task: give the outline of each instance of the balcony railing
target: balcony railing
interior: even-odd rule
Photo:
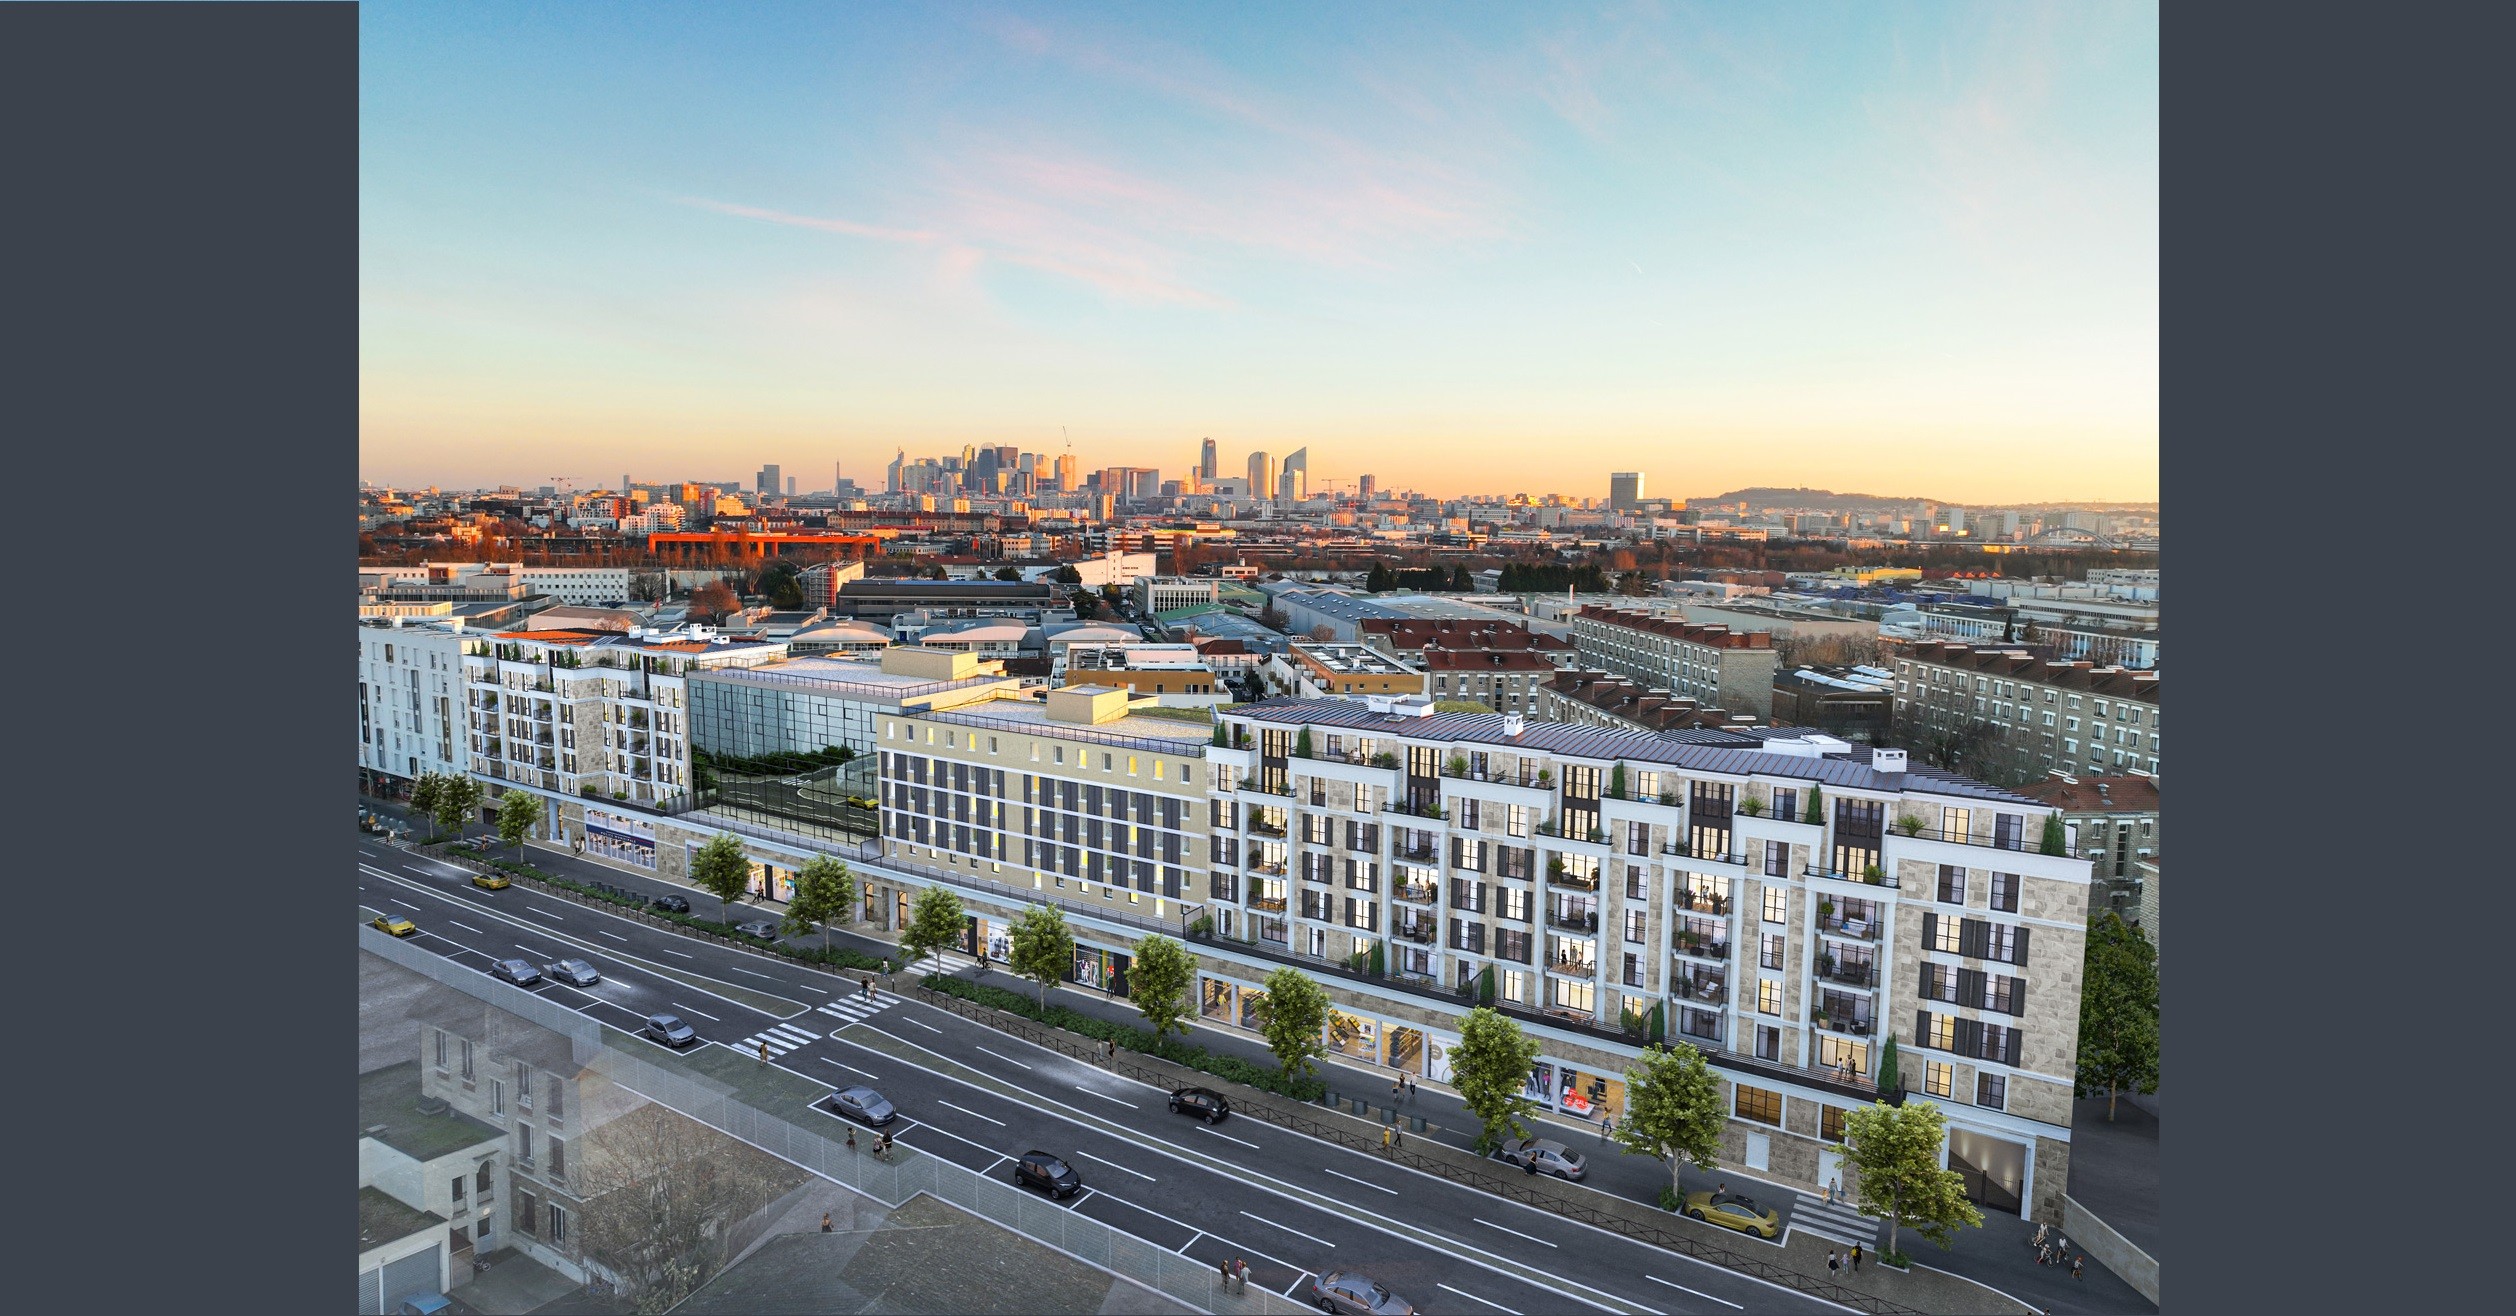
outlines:
[[[1250,909],[1281,914],[1286,911],[1288,900],[1284,897],[1253,897],[1247,902]]]
[[[1731,948],[1727,941],[1717,941],[1698,938],[1691,941],[1683,939],[1674,940],[1672,948],[1677,954],[1695,957],[1724,960],[1728,958]]]
[[[1387,804],[1386,813],[1436,820],[1447,820],[1448,810],[1436,801],[1413,803],[1403,799],[1392,799]]]
[[[1898,885],[1895,876],[1880,869],[1875,876],[1867,872],[1856,874],[1811,865],[1804,869],[1804,877],[1823,878],[1849,883],[1880,886],[1890,889],[1896,889]]]
[[[1662,856],[1688,858],[1703,862],[1719,863],[1744,867],[1746,860],[1744,853],[1727,853],[1708,847],[1698,847],[1686,842],[1664,844],[1658,848]]]
[[[1729,897],[1712,893],[1689,890],[1679,890],[1672,903],[1679,908],[1725,916],[1730,913],[1731,901]]]
[[[1270,823],[1253,818],[1245,823],[1245,830],[1250,833],[1282,839],[1286,834],[1286,827],[1279,823]]]
[[[1828,916],[1820,918],[1819,925],[1821,933],[1846,939],[1876,942],[1880,935],[1880,925],[1878,920]]]
[[[1861,988],[1876,987],[1876,967],[1874,963],[1863,961],[1838,961],[1828,957],[1820,957],[1817,977],[1829,982]]]
[[[1393,849],[1394,858],[1417,862],[1438,862],[1440,858],[1440,847],[1434,843],[1424,845],[1401,846]]]
[[[1439,902],[1439,887],[1433,884],[1393,886],[1391,894],[1397,900],[1413,903],[1430,905]]]
[[[2024,815],[2021,833],[2003,840],[1995,834],[1951,833],[1942,828],[1926,826],[1911,831],[1891,823],[1887,830],[1889,836],[1929,840],[2022,853],[2035,853],[2041,844],[2042,815]]]
[[[1548,961],[1547,966],[1548,971],[1562,975],[1595,978],[1597,971],[1597,961],[1557,957]]]
[[[1547,876],[1548,885],[1588,891],[1598,891],[1599,879],[1595,873],[1586,875],[1577,874],[1567,869],[1549,868]]]
[[[1549,911],[1545,920],[1549,927],[1587,934],[1596,934],[1598,927],[1598,917],[1595,912],[1579,913],[1560,911]]]
[[[1681,975],[1673,978],[1671,986],[1672,995],[1689,1003],[1719,1005],[1727,1002],[1727,986],[1723,979],[1716,977],[1689,977]]]
[[[1820,1010],[1812,1019],[1812,1023],[1822,1030],[1863,1037],[1870,1037],[1874,1031],[1874,1020],[1868,1017],[1835,1015],[1830,1012]]]
[[[1245,865],[1247,871],[1277,877],[1283,876],[1286,872],[1284,863],[1258,860],[1252,860]]]
[[[1603,845],[1607,843],[1607,836],[1603,829],[1592,827],[1586,829],[1568,828],[1560,822],[1542,821],[1535,826],[1536,833],[1541,836]]]
[[[1401,921],[1392,925],[1392,933],[1396,936],[1418,944],[1431,945],[1437,940],[1438,932],[1435,925],[1428,923],[1409,923]]]

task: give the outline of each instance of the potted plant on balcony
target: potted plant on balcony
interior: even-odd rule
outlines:
[[[1293,750],[1294,757],[1309,759],[1314,757],[1313,741],[1310,730],[1306,725],[1298,733]]]
[[[1690,953],[1694,952],[1698,946],[1700,941],[1699,935],[1691,929],[1681,928],[1677,934],[1677,939],[1682,949]]]
[[[1831,900],[1820,900],[1819,911],[1821,919],[1831,918],[1834,912],[1835,906]]]
[[[1455,778],[1463,778],[1467,775],[1468,761],[1464,756],[1453,755],[1445,764],[1445,775]]]
[[[1675,791],[1665,790],[1658,794],[1657,802],[1664,806],[1674,806],[1677,802],[1677,797]]]
[[[1762,814],[1764,806],[1761,800],[1755,797],[1749,797],[1741,802],[1739,806],[1739,812],[1749,817],[1757,817]]]
[[[1916,836],[1926,825],[1925,820],[1915,814],[1905,814],[1898,817],[1895,824],[1898,830],[1909,838]]]
[[[1394,769],[1400,766],[1400,760],[1394,752],[1386,751],[1381,751],[1371,755],[1371,765],[1377,768],[1386,769]]]
[[[1822,825],[1823,821],[1822,802],[1822,789],[1813,785],[1809,792],[1802,820],[1804,823]]]
[[[1884,874],[1879,864],[1872,862],[1865,866],[1863,876],[1866,883],[1874,885],[1884,885]]]
[[[1551,787],[1552,782],[1552,774],[1550,769],[1540,768],[1535,775],[1535,780],[1538,787],[1543,788]]]

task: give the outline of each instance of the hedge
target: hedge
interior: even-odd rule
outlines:
[[[494,857],[487,862],[496,867],[576,894],[584,898],[635,910],[655,918],[710,935],[734,938],[733,924],[654,908],[639,898],[616,896],[569,879],[547,874],[525,863]],[[748,937],[739,939],[746,945],[796,961],[853,970],[880,970],[885,962],[844,946],[798,947],[780,943],[765,943]]]
[[[1119,1024],[1058,1005],[1041,1006],[1032,996],[947,975],[928,975],[920,981],[925,988],[1025,1017],[1041,1024],[1101,1040],[1178,1065],[1300,1101],[1318,1101],[1326,1094],[1326,1082],[1316,1077],[1292,1075],[1170,1037],[1157,1038],[1150,1030]]]

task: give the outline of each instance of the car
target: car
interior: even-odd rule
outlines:
[[[736,934],[764,941],[776,941],[779,935],[777,922],[763,920],[743,923],[735,926],[734,930]]]
[[[510,878],[501,873],[475,873],[471,878],[471,884],[482,889],[493,890],[507,889],[511,884]]]
[[[1581,1154],[1554,1140],[1525,1137],[1506,1141],[1497,1153],[1500,1158],[1519,1168],[1550,1174],[1572,1181],[1578,1181],[1586,1176],[1586,1162]]]
[[[1310,1286],[1313,1303],[1332,1316],[1413,1316],[1416,1310],[1412,1304],[1390,1292],[1386,1287],[1359,1273],[1339,1270],[1319,1275]]]
[[[691,912],[691,904],[686,898],[671,894],[662,894],[652,898],[649,903],[652,908],[663,911],[680,914],[687,914]]]
[[[676,1016],[668,1013],[647,1015],[640,1030],[641,1035],[668,1047],[679,1048],[695,1044],[699,1040],[693,1028]]]
[[[863,1085],[856,1085],[834,1091],[829,1098],[833,1111],[845,1118],[877,1128],[890,1124],[897,1118],[897,1110],[878,1091]]]
[[[382,914],[371,921],[370,925],[395,937],[405,937],[413,935],[417,932],[416,926],[409,918],[396,914]]]
[[[1767,1239],[1775,1238],[1780,1233],[1781,1223],[1778,1213],[1763,1207],[1744,1195],[1726,1192],[1699,1192],[1686,1195],[1685,1214],[1692,1219],[1754,1234]]]
[[[1048,1193],[1054,1199],[1063,1199],[1081,1191],[1083,1184],[1079,1175],[1070,1165],[1050,1153],[1034,1149],[1017,1158],[1014,1169],[1014,1181],[1019,1186],[1036,1188]]]
[[[542,981],[542,971],[527,960],[510,958],[498,961],[489,972],[505,981],[518,986],[529,986]]]
[[[599,972],[584,959],[570,958],[553,962],[544,966],[543,971],[547,977],[574,987],[586,987],[602,981]]]
[[[1222,1095],[1208,1089],[1191,1087],[1176,1090],[1169,1096],[1169,1109],[1174,1113],[1194,1115],[1210,1125],[1222,1122],[1230,1113],[1229,1103]]]

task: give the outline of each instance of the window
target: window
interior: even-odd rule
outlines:
[[[518,1061],[515,1065],[515,1078],[518,1107],[522,1110],[531,1110],[534,1106],[530,1070],[525,1063]]]
[[[1760,967],[1777,971],[1783,968],[1786,940],[1783,934],[1765,934],[1760,937]]]
[[[1928,1095],[1943,1098],[1951,1098],[1953,1086],[1953,1066],[1940,1062],[1928,1062],[1926,1066],[1925,1090]]]
[[[1774,979],[1760,979],[1758,985],[1758,1012],[1770,1016],[1780,1016],[1782,1012],[1783,987],[1781,981]]]
[[[1764,844],[1763,864],[1762,869],[1763,875],[1772,878],[1788,878],[1789,846],[1785,842],[1767,840]]]
[[[557,1137],[549,1137],[547,1141],[547,1174],[553,1178],[564,1178],[566,1173],[565,1150],[565,1141]]]
[[[1767,887],[1763,892],[1762,902],[1763,910],[1763,920],[1770,923],[1781,924],[1787,922],[1787,889],[1778,887]]]
[[[1983,1072],[1977,1076],[1975,1103],[1979,1106],[1996,1110],[2005,1110],[2005,1076]]]
[[[567,1235],[567,1211],[561,1206],[553,1202],[549,1207],[549,1241],[556,1243],[564,1243]]]
[[[1735,1088],[1734,1111],[1737,1118],[1779,1126],[1781,1122],[1781,1093],[1740,1084]]]
[[[1941,953],[1952,954],[1961,954],[1963,925],[1961,920],[1925,915],[1928,949]]]
[[[1922,968],[1920,991],[1924,998],[1953,1004],[1958,1001],[1957,970],[1935,963],[1925,963]]]
[[[1966,898],[1965,889],[1966,885],[1965,870],[1960,866],[1943,864],[1938,866],[1938,900],[1943,903],[1963,905]]]
[[[520,1122],[514,1127],[514,1156],[519,1165],[529,1166],[533,1164],[533,1130],[531,1126]]]
[[[468,1039],[462,1039],[460,1043],[460,1075],[467,1081],[475,1078],[473,1043]]]
[[[1922,1046],[1938,1050],[1950,1050],[1956,1048],[1958,1019],[1952,1015],[1936,1015],[1925,1012],[1920,1017],[1920,1028],[1917,1043]]]
[[[1648,918],[1648,909],[1630,908],[1624,912],[1624,938],[1628,943],[1642,944],[1647,941],[1646,931]]]
[[[491,1092],[490,1109],[492,1114],[501,1116],[505,1115],[505,1084],[501,1081],[493,1080],[491,1084]]]
[[[447,1034],[442,1030],[434,1030],[434,1066],[441,1072],[447,1070],[449,1049]]]
[[[1994,872],[1990,877],[1989,903],[1992,910],[2015,913],[2018,907],[2018,894],[2019,880],[2018,875]]]
[[[1771,813],[1776,819],[1791,820],[1797,818],[1797,790],[1789,788],[1776,788],[1771,791],[1772,797]]]
[[[1779,1059],[1780,1037],[1780,1028],[1759,1025],[1756,1030],[1755,1054],[1758,1058],[1766,1060],[1775,1060]]]
[[[514,1217],[518,1228],[528,1235],[535,1234],[539,1210],[539,1199],[533,1194],[519,1188],[516,1193],[516,1203]]]
[[[1844,1126],[1846,1111],[1842,1108],[1827,1105],[1821,1107],[1821,1119],[1820,1136],[1823,1141],[1841,1143],[1845,1140]]]

